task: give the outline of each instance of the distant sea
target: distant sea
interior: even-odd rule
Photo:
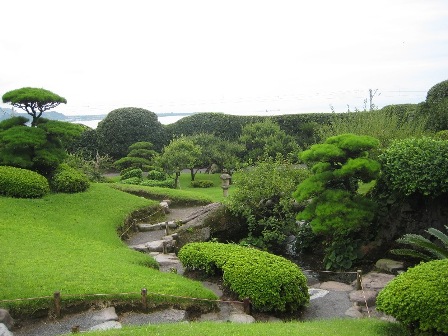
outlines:
[[[165,125],[173,123],[186,116],[180,116],[174,115],[172,116],[159,116],[158,119],[161,124]],[[89,120],[75,121],[75,123],[77,123],[82,124],[94,129],[96,128],[98,124],[102,119],[97,119],[93,120]]]

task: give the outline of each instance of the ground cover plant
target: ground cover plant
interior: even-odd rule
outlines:
[[[143,288],[147,288],[149,292],[163,293],[190,297],[213,298],[217,297],[199,283],[174,274],[162,273],[149,266],[154,266],[154,260],[148,256],[130,249],[119,239],[116,230],[131,212],[153,206],[158,206],[157,202],[138,197],[113,189],[110,184],[93,184],[87,192],[74,194],[51,194],[39,199],[18,199],[0,196],[0,206],[2,217],[0,224],[0,289],[0,301],[53,295],[54,291],[60,291],[62,298],[72,295],[69,302],[77,302],[95,299],[85,295],[97,293],[111,294],[110,299],[123,300],[138,299],[139,295],[118,296],[113,293],[139,292]],[[48,300],[1,302],[1,306],[10,309],[12,314],[31,314],[41,308],[48,307]]]
[[[305,322],[269,323],[242,324],[205,322],[201,323],[181,323],[150,325],[138,327],[123,327],[125,328],[98,332],[90,332],[85,334],[91,336],[116,336],[127,335],[140,336],[155,335],[212,336],[216,335],[223,336],[283,336],[285,335],[330,336],[403,336],[408,335],[404,328],[398,324],[386,322],[374,319],[343,319],[339,320],[325,320]]]
[[[248,248],[233,244],[211,243],[191,243],[182,247],[178,254],[179,259],[187,269],[200,270],[212,275],[216,273],[221,273],[225,285],[238,295],[240,299],[250,298],[254,308],[261,311],[295,312],[301,308],[309,302],[308,288],[306,282],[306,278],[298,266],[285,258],[252,248]]]

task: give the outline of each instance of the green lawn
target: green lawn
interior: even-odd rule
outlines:
[[[295,336],[365,336],[401,336],[408,335],[400,325],[372,319],[342,319],[340,320],[327,320],[307,322],[271,323],[240,324],[228,323],[214,323],[210,322],[198,323],[186,323],[152,325],[112,330],[108,331],[85,333],[90,336],[115,336],[128,335],[139,336],[156,335],[160,336],[169,335],[196,336],[234,336],[238,335],[245,336]]]
[[[197,282],[192,281],[175,274],[162,273],[147,266],[152,262],[150,257],[130,249],[119,239],[116,229],[132,211],[157,204],[157,202],[138,197],[113,189],[110,184],[93,184],[87,192],[75,194],[52,194],[40,199],[19,199],[0,197],[1,218],[0,222],[0,306],[28,313],[48,304],[47,300],[1,302],[2,300],[52,295],[56,291],[60,291],[62,297],[73,295],[72,301],[83,300],[86,294],[102,293],[111,294],[127,292],[138,292],[143,288],[147,288],[149,292],[172,294],[184,296],[206,298],[215,298],[214,294]],[[138,295],[115,296],[120,299],[136,299]]]

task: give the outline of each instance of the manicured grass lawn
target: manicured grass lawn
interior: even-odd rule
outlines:
[[[407,335],[404,329],[399,325],[373,319],[344,319],[340,320],[327,320],[307,322],[273,323],[240,324],[226,323],[192,323],[186,324],[182,323],[172,324],[151,325],[138,327],[118,329],[102,332],[97,332],[87,333],[87,335],[110,336],[131,335],[136,336],[159,335],[157,336],[170,335],[195,336],[212,336],[216,335],[223,336],[234,336],[238,335],[245,336],[282,336],[287,335],[292,336],[296,335],[317,336],[402,336]]]
[[[43,296],[50,296],[56,291],[60,291],[63,299],[65,295],[74,295],[72,301],[83,300],[85,294],[103,293],[108,294],[128,292],[138,292],[143,288],[147,288],[148,292],[152,292],[204,298],[215,298],[214,294],[205,288],[198,282],[192,281],[175,274],[163,273],[148,267],[152,260],[148,256],[130,249],[118,237],[116,229],[132,211],[157,204],[157,202],[138,197],[113,189],[110,184],[93,184],[87,192],[75,194],[52,194],[40,199],[19,199],[0,197],[0,288],[0,306],[28,313],[48,303],[43,300],[1,302],[2,300]],[[116,296],[119,299],[138,298],[138,295]]]

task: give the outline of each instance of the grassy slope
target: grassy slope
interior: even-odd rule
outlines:
[[[53,194],[40,199],[17,199],[0,197],[1,218],[0,223],[0,300],[52,295],[53,291],[61,291],[61,295],[71,295],[101,293],[139,292],[141,288],[147,287],[147,291],[189,296],[214,298],[214,294],[202,287],[200,283],[189,280],[174,274],[163,273],[147,267],[149,256],[129,249],[118,237],[115,230],[133,210],[152,205],[155,202],[118,191],[105,184],[94,184],[87,192],[76,194]],[[31,307],[40,304],[35,301],[18,302],[0,304],[12,308],[19,306]]]
[[[358,320],[350,319],[345,319],[341,320],[327,320],[307,322],[301,323],[297,322],[285,323],[266,323],[244,324],[220,323],[194,323],[186,324],[182,323],[174,324],[153,325],[141,327],[126,328],[101,332],[86,333],[90,336],[96,335],[100,336],[116,336],[127,335],[140,336],[155,335],[210,336],[216,335],[223,336],[235,335],[250,336],[282,336],[286,335],[327,336],[402,336],[407,335],[404,329],[399,325],[372,319],[362,319]]]

